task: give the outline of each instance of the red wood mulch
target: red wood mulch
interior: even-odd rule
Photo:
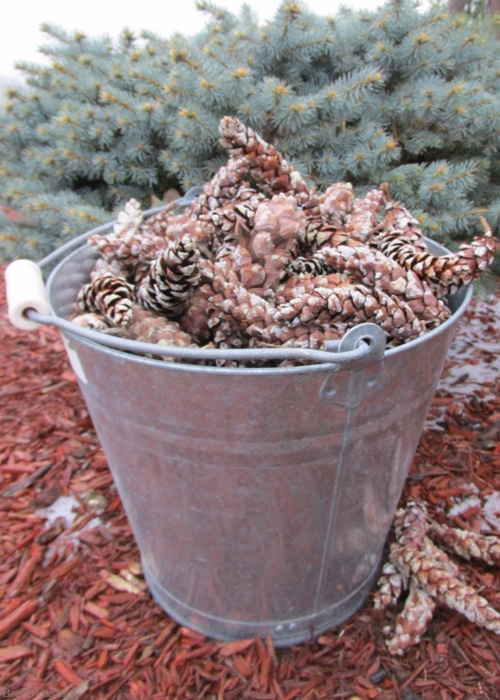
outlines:
[[[383,626],[394,622],[396,610],[374,612],[370,601],[339,629],[323,634],[316,641],[277,651],[268,639],[221,644],[179,626],[155,604],[142,579],[138,551],[57,330],[45,326],[30,334],[14,329],[6,318],[3,284],[0,319],[2,430],[0,442],[0,697],[110,698],[304,700],[344,698],[399,700],[464,700],[500,698],[500,637],[478,628],[447,609],[439,608],[423,639],[403,657],[390,657],[384,646]],[[500,412],[497,343],[500,294],[487,301],[471,305],[446,370],[447,380],[439,387],[403,497],[422,496],[433,506],[448,507],[475,488],[475,498],[484,499],[500,491]],[[480,566],[462,565],[463,575],[500,611],[500,570]],[[70,525],[61,514],[55,521],[47,521],[42,510],[62,496],[74,497],[77,508]],[[481,510],[473,502],[460,516],[473,524]]]

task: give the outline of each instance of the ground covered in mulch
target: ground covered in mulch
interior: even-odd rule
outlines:
[[[452,611],[439,607],[422,640],[401,658],[392,656],[386,651],[382,627],[393,624],[398,610],[375,611],[370,601],[341,628],[321,635],[317,640],[286,649],[274,649],[271,640],[213,641],[178,625],[155,604],[142,578],[139,554],[103,454],[57,331],[47,326],[29,334],[13,328],[6,319],[4,291],[2,286],[0,326],[1,374],[0,511],[0,697],[124,698],[239,700],[331,700],[335,698],[401,700],[466,700],[500,698],[500,636],[476,627]],[[443,508],[457,524],[492,532],[500,530],[500,454],[499,343],[500,293],[472,303],[453,345],[402,497],[423,497],[432,511]],[[462,575],[500,611],[500,569],[461,563]]]

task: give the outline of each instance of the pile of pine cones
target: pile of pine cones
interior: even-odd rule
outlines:
[[[392,200],[385,184],[356,199],[351,183],[334,183],[321,195],[306,183],[298,171],[271,145],[235,118],[225,116],[220,122],[221,144],[229,151],[228,161],[204,187],[199,197],[181,211],[171,206],[145,220],[138,202],[130,199],[108,235],[90,235],[88,243],[101,254],[88,281],[78,295],[75,323],[132,339],[172,346],[235,348],[285,346],[324,349],[324,341],[339,339],[355,324],[373,321],[385,331],[389,346],[413,340],[442,323],[450,314],[446,299],[457,289],[473,280],[491,263],[500,241],[494,238],[486,221],[481,219],[485,234],[462,246],[457,253],[439,257],[429,253],[417,220],[400,204]]]
[[[390,653],[401,655],[410,647],[418,643],[432,617],[437,604],[441,604],[460,613],[468,620],[495,633],[500,635],[500,612],[490,606],[489,602],[461,577],[459,567],[448,555],[445,550],[455,554],[468,561],[474,560],[491,566],[500,565],[500,537],[490,534],[485,535],[445,525],[429,518],[426,505],[423,501],[409,501],[405,506],[397,511],[394,523],[395,539],[390,548],[389,559],[384,565],[374,600],[375,608],[380,609],[396,604],[404,590],[408,591],[403,610],[398,616],[393,630],[389,627],[383,629],[388,636],[386,644]]]

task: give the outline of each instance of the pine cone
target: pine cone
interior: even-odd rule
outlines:
[[[301,234],[305,229],[306,218],[303,210],[298,207],[295,198],[281,194],[273,196],[270,200],[260,203],[255,213],[253,225],[247,245],[252,257],[252,262],[261,265],[265,273],[264,287],[273,288],[287,275],[287,266],[291,256],[295,255]]]
[[[344,237],[344,242],[333,247],[324,245],[308,258],[298,257],[288,265],[288,275],[327,275],[333,272],[340,273],[347,280],[363,284],[372,289],[376,288],[383,293],[396,296],[409,305],[416,317],[425,323],[428,329],[438,325],[449,317],[450,311],[443,301],[436,297],[429,285],[419,279],[415,272],[405,269],[395,261],[388,258],[379,251],[356,240]],[[342,234],[336,234],[337,239],[341,240]],[[336,242],[334,236],[331,241]]]
[[[240,243],[246,245],[258,206],[266,198],[262,194],[245,185],[236,190],[233,202],[229,203],[200,215],[198,220],[206,235],[210,237],[210,254],[217,259],[222,249],[224,255],[227,250],[228,245]]]
[[[156,344],[164,346],[189,347],[197,347],[190,336],[182,330],[177,322],[166,318],[151,311],[138,304],[134,304],[129,322],[124,329],[124,334],[129,338],[137,341]],[[161,356],[162,359],[168,360],[172,360],[172,357]]]
[[[446,526],[433,522],[429,524],[428,533],[431,538],[438,544],[447,550],[457,554],[462,558],[468,561],[475,560],[482,561],[489,565],[500,565],[500,537],[492,535],[482,535],[474,532]]]
[[[169,242],[167,247],[156,260],[151,263],[149,272],[142,280],[137,291],[137,298],[142,305],[171,319],[176,319],[181,315],[193,293],[194,288],[198,285],[200,277],[198,262],[200,257],[200,253],[196,239],[186,234],[180,238]]]
[[[248,249],[241,245],[228,243],[219,250],[216,261],[222,263],[225,267],[229,267],[236,272],[239,280],[244,287],[248,289],[256,288],[263,289],[266,281],[266,272],[263,266],[259,263],[253,262],[252,255]]]
[[[254,334],[249,330],[254,324],[265,325],[271,322],[276,311],[274,304],[245,287],[240,280],[239,275],[242,270],[235,270],[228,255],[215,262],[203,260],[201,264],[202,281],[192,298],[186,312],[180,320],[180,326],[200,343],[212,342],[215,347],[246,347]]]
[[[448,556],[431,541],[429,534],[434,531],[443,536],[442,529],[429,523],[427,510],[423,502],[409,501],[404,509],[397,510],[394,526],[396,541],[391,544],[389,558],[389,567],[382,577],[380,586],[375,598],[375,606],[379,608],[392,603],[397,595],[399,582],[411,591],[403,611],[397,619],[394,636],[388,641],[388,650],[394,654],[402,654],[406,648],[418,641],[432,615],[435,602],[440,602],[464,615],[467,619],[500,635],[500,614],[489,605],[488,601],[460,579],[459,568]],[[446,536],[444,540],[455,548],[456,538]],[[391,589],[390,577],[400,575]],[[467,552],[473,540],[469,540],[465,548]],[[490,555],[489,545],[484,554]]]
[[[299,232],[299,246],[298,251],[303,256],[309,256],[315,252],[324,245],[337,245],[334,241],[337,234],[337,227],[326,223],[320,217],[306,217],[305,228]]]
[[[91,329],[91,330],[106,331],[110,329],[110,327],[104,316],[99,313],[93,312],[87,312],[85,313],[76,315],[71,318],[72,322],[81,327]]]
[[[388,257],[397,261],[401,265],[416,272],[420,279],[428,283],[434,290],[437,296],[441,298],[453,293],[464,285],[468,284],[478,277],[480,273],[490,265],[496,252],[500,247],[500,241],[493,237],[491,230],[485,219],[481,217],[481,222],[485,230],[485,236],[477,237],[470,243],[466,243],[461,245],[457,254],[450,254],[442,256],[435,256],[408,242],[406,236],[381,236],[377,241],[377,247]]]
[[[432,597],[423,589],[416,585],[411,585],[403,610],[398,616],[396,622],[393,636],[387,640],[387,647],[390,654],[397,655],[402,655],[407,648],[418,643],[425,632],[428,624],[432,619],[436,604]]]
[[[345,226],[345,231],[353,238],[366,243],[372,239],[378,228],[377,214],[382,208],[385,198],[385,193],[380,189],[373,189],[363,198],[355,198]]]
[[[131,314],[131,307],[135,300],[135,294],[134,287],[126,281],[124,277],[117,276],[112,273],[106,272],[96,276],[88,283],[81,288],[77,298],[77,306],[84,312],[99,312],[111,325],[123,326],[129,321]]]
[[[407,581],[404,582],[401,574],[393,563],[389,561],[383,565],[382,572],[377,583],[378,588],[374,598],[374,605],[375,609],[381,609],[397,603],[403,591],[403,587],[407,587]]]
[[[319,211],[323,222],[338,229],[344,229],[352,210],[354,198],[354,191],[351,183],[342,182],[334,183],[323,192],[319,198]]]
[[[363,285],[344,282],[339,285],[319,286],[313,277],[314,289],[304,291],[304,285],[298,284],[294,295],[287,303],[279,304],[277,320],[285,324],[306,324],[312,321],[327,325],[334,325],[339,321],[348,327],[366,322],[374,322],[383,329],[394,344],[418,337],[425,332],[425,326],[415,315],[408,304],[398,297],[384,293],[377,288],[369,289]]]
[[[249,168],[249,173],[264,193],[270,195],[281,192],[295,196],[299,204],[305,208],[317,211],[318,199],[314,190],[308,186],[300,174],[275,148],[252,130],[233,117],[226,116],[222,118],[219,127],[221,135],[221,144],[228,149],[232,158],[245,158]]]
[[[427,249],[420,226],[419,221],[400,203],[391,199],[387,182],[380,185],[380,191],[385,200],[385,215],[380,227],[382,237],[396,234],[417,249],[425,251]]]
[[[212,211],[222,208],[238,199],[238,194],[241,189],[250,188],[246,178],[250,165],[246,157],[231,157],[217,172],[208,183],[205,184],[202,192],[197,199],[189,208],[192,214],[197,217]]]
[[[210,345],[217,348],[228,348],[286,346],[324,349],[324,341],[341,339],[348,327],[339,323],[336,327],[326,328],[314,323],[290,326],[286,324],[272,322],[276,312],[274,305],[251,291],[245,289],[234,277],[232,282],[225,284],[222,289],[216,283],[217,293],[208,282],[198,287],[185,313],[179,320],[181,328],[195,338],[200,345]],[[222,279],[217,272],[217,279]]]
[[[149,223],[143,225],[143,215],[139,204],[136,200],[132,199],[126,203],[124,210],[118,214],[118,218],[111,233],[103,235],[94,234],[88,238],[88,243],[101,254],[105,261],[109,263],[119,263],[127,276],[134,277],[143,264],[155,259],[160,252],[166,248],[167,241],[164,237],[156,234]]]
[[[213,295],[213,290],[209,283],[205,282],[200,284],[194,291],[192,296],[187,304],[184,312],[178,320],[181,329],[185,332],[200,345],[204,345],[212,341],[212,328],[217,324],[213,320],[215,309],[214,305],[210,301]]]

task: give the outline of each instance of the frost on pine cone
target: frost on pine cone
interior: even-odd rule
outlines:
[[[467,560],[473,558],[490,565],[500,564],[500,538],[493,535],[481,535],[471,532],[438,524],[429,519],[425,504],[420,501],[410,501],[395,514],[395,541],[391,544],[388,562],[383,567],[374,602],[376,609],[384,608],[396,604],[403,591],[409,591],[403,610],[397,618],[392,636],[387,641],[389,653],[401,655],[405,650],[419,641],[433,615],[436,604],[440,603],[460,613],[470,621],[500,635],[500,613],[489,605],[488,601],[461,579],[459,568],[439,545]]]
[[[490,264],[500,244],[483,218],[484,234],[444,257],[430,253],[418,222],[402,204],[392,200],[386,184],[357,197],[352,184],[337,181],[318,194],[276,148],[234,117],[226,116],[220,122],[221,143],[228,151],[228,160],[205,185],[200,195],[181,210],[174,202],[145,221],[137,200],[129,201],[108,235],[92,235],[88,242],[100,255],[87,286],[80,292],[78,303],[81,311],[100,314],[107,324],[126,329],[134,302],[153,313],[150,323],[161,317],[177,321],[182,332],[202,348],[291,346],[324,349],[325,341],[342,337],[351,326],[368,321],[379,324],[386,334],[389,347],[416,339],[449,318],[448,296],[475,279]],[[99,327],[100,322],[91,317],[78,321]]]
[[[136,199],[132,199],[127,202],[123,211],[119,213],[111,234],[105,235],[95,234],[89,237],[88,243],[98,251],[107,262],[119,262],[128,273],[132,272],[155,258],[166,246],[165,238],[157,235],[143,224],[143,214],[139,203]]]
[[[108,271],[94,276],[92,280],[81,288],[77,300],[77,305],[82,312],[98,312],[113,325],[122,326],[130,320],[132,304],[135,300],[135,292],[133,286],[127,282],[125,278]]]
[[[195,239],[186,235],[169,243],[165,250],[151,263],[149,271],[144,277],[137,290],[137,299],[146,307],[173,319],[181,315],[199,280],[200,275],[198,267],[199,253]]]

